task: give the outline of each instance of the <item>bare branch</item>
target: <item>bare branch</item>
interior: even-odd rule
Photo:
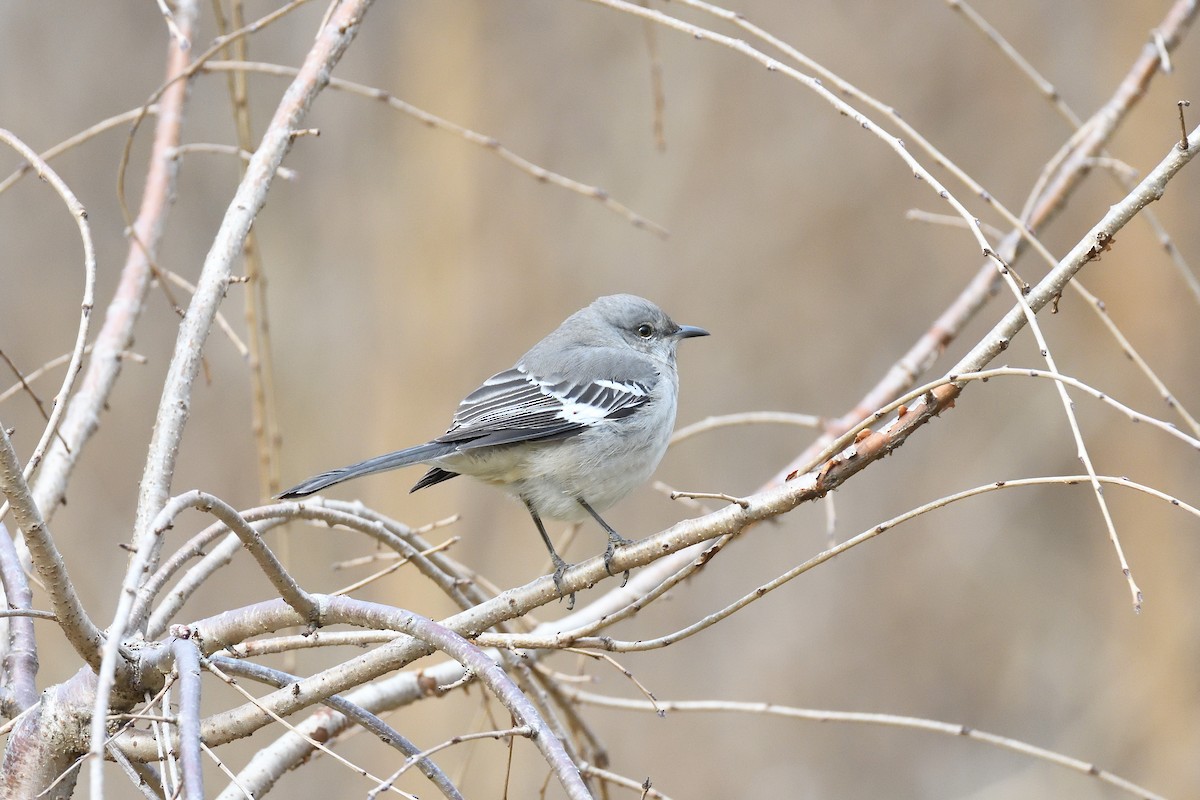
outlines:
[[[981,267],[969,284],[876,385],[849,412],[827,424],[827,433],[778,473],[782,476],[798,470],[807,470],[818,452],[827,447],[831,441],[915,384],[988,299],[995,279],[994,267],[988,263]],[[1049,189],[1035,188],[1030,198],[1043,198],[1022,213],[1021,218],[1027,221],[1005,239],[1000,251],[1011,263],[1016,257],[1024,241],[1022,228],[1041,229],[1053,219],[1087,172],[1088,160],[1097,155],[1142,95],[1150,80],[1157,72],[1159,53],[1152,47],[1144,49],[1112,97],[1070,141],[1059,162],[1078,145],[1079,157],[1073,158],[1071,171],[1055,168],[1059,177]],[[1197,4],[1188,0],[1176,0],[1159,27],[1166,48],[1177,47],[1197,11]]]
[[[530,737],[533,732],[527,725],[501,730],[483,731],[474,733],[457,735],[448,740],[409,757],[402,766],[393,773],[379,786],[368,793],[367,797],[372,800],[382,791],[386,791],[402,774],[410,769],[414,764],[418,764],[429,756],[444,749],[461,743],[483,739],[498,739],[516,736]]]
[[[150,279],[150,264],[161,240],[167,211],[174,191],[175,169],[168,152],[179,143],[187,85],[181,81],[172,83],[156,107],[158,117],[141,206],[132,227],[135,242],[131,244],[116,292],[105,313],[104,321],[93,345],[93,352],[79,389],[73,398],[60,426],[60,434],[70,446],[52,445],[33,487],[35,501],[50,520],[65,495],[70,476],[86,443],[98,427],[100,413],[107,402],[120,371],[122,356],[132,346],[134,326],[142,310]],[[179,75],[187,64],[186,53],[172,44],[168,54],[167,75],[171,77]],[[195,13],[195,2],[180,3],[175,22],[189,32]]]
[[[264,203],[274,176],[293,140],[293,134],[354,37],[371,0],[346,0],[331,15],[304,61],[304,66],[283,97],[225,215],[197,283],[197,291],[180,326],[175,352],[169,367],[140,490],[133,548],[144,560],[127,572],[111,639],[116,642],[131,604],[132,594],[144,574],[155,566],[161,542],[152,525],[166,504],[184,426],[187,421],[191,388],[198,371],[203,347],[232,274],[232,262],[241,251],[248,229]],[[108,683],[116,667],[116,648],[106,647],[91,727],[91,751],[94,757],[90,771],[94,794],[102,793],[103,773],[100,757],[105,734],[103,716],[108,706]]]
[[[27,374],[17,383],[0,393],[0,402],[7,400],[50,370],[69,362],[73,353],[66,353],[53,358]],[[119,354],[121,358],[133,361],[140,364],[144,364],[146,360],[144,356],[130,351]],[[90,355],[93,347],[89,345],[84,348],[84,355]]]
[[[420,751],[418,747],[380,718],[338,695],[334,695],[323,701],[325,705],[341,713],[375,735],[379,739],[408,757],[406,764],[415,765],[430,779],[447,798],[462,800],[462,796],[441,769],[427,757],[433,753]],[[297,683],[299,678],[281,671],[235,658],[214,657],[209,660],[225,672],[250,678],[281,688]]]
[[[650,778],[646,778],[641,784],[631,779],[595,765],[589,764],[583,764],[580,770],[585,774],[599,778],[606,782],[637,792],[639,800],[672,800],[669,796],[654,788],[651,783]]]
[[[10,505],[17,523],[23,533],[38,577],[45,585],[59,625],[78,656],[93,668],[100,666],[99,654],[103,639],[101,632],[90,619],[76,593],[62,557],[24,478],[7,430],[0,423],[0,488]]]
[[[11,691],[15,709],[6,714],[10,717],[27,709],[37,702],[39,693],[36,682],[39,664],[36,638],[33,627],[34,620],[30,617],[14,617],[8,624],[8,640],[1,649],[4,654],[3,673],[7,690]],[[32,594],[12,539],[6,526],[0,521],[0,581],[3,585],[3,595],[9,609],[17,613],[32,611]]]
[[[186,51],[190,48],[190,42],[188,37],[176,22],[172,13],[166,4],[165,0],[156,0],[157,4],[166,24],[170,34],[176,42],[179,49]]]
[[[266,707],[215,664],[211,661],[206,661],[205,665],[207,669],[242,695],[270,718],[297,736],[306,740],[311,746],[329,756],[336,762],[340,763],[354,772],[376,783],[380,783],[381,779],[335,752],[329,747],[311,737],[307,737],[270,708]],[[418,800],[415,796],[392,787],[392,791],[403,796],[408,800]]]
[[[171,500],[156,519],[155,531],[162,533],[170,527],[177,514],[189,507],[214,515],[236,536],[255,559],[278,593],[286,603],[307,619],[310,625],[319,624],[320,610],[317,603],[288,573],[262,540],[259,532],[230,506],[214,496],[197,490],[193,490]],[[144,620],[130,617],[129,627],[140,626]]]
[[[581,631],[561,628],[552,633],[514,634],[480,634],[474,640],[484,646],[549,649],[572,646],[597,648],[610,652],[637,652],[657,649],[676,643],[712,626],[801,575],[839,555],[909,520],[964,499],[1003,489],[1052,484],[1072,485],[1094,481],[1128,487],[1159,498],[1200,518],[1200,510],[1153,488],[1120,477],[1082,475],[1002,480],[965,490],[924,504],[870,528],[842,543],[828,549],[746,594],[734,602],[675,632],[650,639],[623,641],[610,638],[581,635]]]
[[[724,427],[757,424],[771,424],[790,425],[811,428],[820,428],[824,421],[818,416],[788,412],[745,412],[736,414],[709,417],[675,431],[670,440],[672,446],[696,435]]]
[[[106,119],[74,135],[54,146],[40,153],[39,157],[46,162],[106,131],[147,115],[157,115],[158,107],[153,105],[148,107],[140,107]],[[0,195],[34,169],[27,161],[0,183]]]
[[[200,701],[201,697],[199,653],[195,643],[183,638],[175,637],[170,644],[170,651],[174,660],[180,691],[178,722],[179,749],[185,800],[203,800],[204,796],[200,742]]]
[[[246,276],[244,314],[247,323],[249,348],[248,367],[250,372],[253,416],[252,424],[258,455],[260,493],[264,499],[275,496],[282,488],[279,475],[281,436],[278,426],[270,327],[268,320],[267,293],[268,284],[256,233],[251,229],[242,248]],[[232,72],[227,74],[227,85],[231,101],[239,146],[247,151],[253,147],[253,134],[250,116],[248,83],[245,72]],[[248,47],[245,38],[238,38],[224,54],[240,61],[247,60]],[[231,24],[238,28],[244,25],[243,5],[235,2],[231,8]],[[285,538],[281,545],[281,556],[287,564],[289,541]],[[226,25],[221,12],[217,10],[219,28],[224,35]]]
[[[174,354],[169,367],[140,490],[134,547],[138,547],[139,540],[150,535],[151,522],[166,502],[183,428],[187,422],[191,387],[198,372],[204,344],[232,274],[232,263],[241,252],[245,237],[264,202],[275,175],[315,97],[327,84],[332,70],[354,38],[371,0],[351,0],[340,5],[316,39],[293,83],[288,87],[228,208],[197,282],[197,289],[182,322]],[[151,557],[151,566],[158,560],[156,550]]]
[[[670,236],[667,229],[615,200],[603,188],[582,183],[540,166],[510,150],[494,138],[463,127],[411,105],[383,90],[341,79],[332,78],[329,87],[380,101],[419,120],[429,127],[444,130],[495,153],[498,157],[543,183],[549,183],[596,200],[611,211],[623,217],[635,227],[647,230],[662,238]],[[214,61],[203,65],[206,71],[260,72],[266,74],[289,76],[297,74],[294,68],[268,63],[237,61],[230,62]]]
[[[53,401],[54,406],[41,437],[25,466],[24,477],[27,482],[38,468],[47,448],[58,432],[59,424],[66,407],[66,402],[81,368],[90,328],[96,278],[96,255],[86,210],[67,185],[40,156],[9,131],[0,129],[0,141],[20,153],[43,180],[50,184],[63,200],[76,223],[82,240],[84,260],[84,284],[80,321],[72,354],[63,382]],[[0,520],[5,512],[0,508]]]
[[[244,162],[249,162],[253,155],[250,151],[235,146],[215,143],[192,143],[176,147],[171,155],[178,157],[193,153],[225,155],[233,156]],[[297,177],[295,170],[281,166],[275,171],[278,178],[289,181],[294,181]]]
[[[1166,800],[1161,796],[1093,764],[1018,740],[993,734],[962,724],[948,723],[930,719],[883,714],[832,711],[798,708],[768,703],[751,703],[728,701],[660,701],[655,705],[643,701],[612,698],[590,693],[568,690],[578,702],[625,709],[657,712],[660,706],[665,712],[716,712],[769,715],[823,722],[858,723],[915,729],[952,736],[959,736],[1034,757],[1098,779],[1140,798]]]
[[[429,545],[415,536],[414,532],[397,522],[354,503],[309,498],[300,503],[282,503],[248,510],[240,516],[261,532],[292,519],[308,519],[361,532],[409,559],[423,575],[432,581],[462,608],[470,607],[473,601],[458,581],[457,566],[440,553],[421,554]],[[148,627],[148,636],[160,636],[182,605],[214,571],[227,563],[241,546],[237,537],[231,536],[207,555],[154,611]],[[142,619],[151,603],[174,574],[191,558],[204,554],[203,550],[216,539],[227,534],[228,528],[222,523],[210,527],[195,536],[163,563],[159,570],[142,585],[131,618]]]
[[[492,690],[519,723],[531,727],[531,737],[572,799],[590,797],[575,767],[534,706],[489,657],[453,630],[411,612],[349,598],[324,595],[317,597],[325,624],[342,623],[401,631],[414,638],[382,646],[368,655],[382,655],[390,660],[395,648],[404,648],[415,639],[423,651],[441,650],[467,668]],[[255,701],[253,719],[234,721],[244,712],[223,712],[212,717],[202,725],[203,737],[207,744],[247,735],[264,722],[261,715],[265,712],[272,718],[284,716],[338,693],[344,686],[355,685],[371,677],[363,672],[364,657],[346,662],[314,678],[309,678]],[[273,627],[303,624],[303,618],[276,601],[259,604],[236,615],[198,623],[189,630],[201,643],[226,641],[239,638],[237,627],[244,623],[252,625],[259,631]],[[127,732],[120,740],[127,754],[147,756],[145,738],[134,732]],[[391,660],[391,669],[399,662]]]

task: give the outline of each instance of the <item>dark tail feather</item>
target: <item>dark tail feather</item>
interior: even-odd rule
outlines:
[[[456,477],[460,474],[435,467],[427,472],[409,491],[411,493],[416,491]]]
[[[437,442],[431,442],[379,456],[314,476],[279,494],[278,499],[288,499],[307,496],[333,485],[361,476],[394,469],[419,463],[451,453],[456,449],[455,445]]]

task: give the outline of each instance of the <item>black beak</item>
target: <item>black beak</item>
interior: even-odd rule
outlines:
[[[695,326],[683,325],[679,327],[676,336],[680,339],[705,336],[711,335],[707,330]]]

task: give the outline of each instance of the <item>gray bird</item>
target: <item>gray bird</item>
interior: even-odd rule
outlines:
[[[410,491],[415,491],[461,475],[469,475],[515,495],[525,504],[553,560],[555,585],[563,596],[562,578],[569,565],[557,554],[541,520],[545,517],[575,522],[592,517],[609,535],[604,561],[610,572],[615,546],[629,543],[599,516],[649,477],[664,456],[675,422],[678,387],[676,348],[681,339],[709,335],[703,328],[675,324],[660,308],[644,298],[623,294],[601,297],[574,314],[522,356],[515,366],[491,377],[461,402],[447,432],[431,441],[317,475],[278,495],[284,499],[302,497],[352,478],[420,463],[431,467]]]

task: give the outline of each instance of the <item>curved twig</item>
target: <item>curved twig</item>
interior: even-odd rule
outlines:
[[[844,712],[798,708],[768,703],[725,701],[658,701],[657,706],[644,701],[615,698],[569,689],[570,695],[579,702],[613,708],[657,712],[658,707],[667,712],[726,712],[762,714],[823,722],[857,723],[906,728],[963,737],[1033,757],[1090,776],[1145,800],[1166,800],[1163,797],[1091,763],[1022,741],[990,733],[962,724],[948,723],[937,720],[886,714]]]
[[[80,320],[75,343],[63,382],[53,401],[53,408],[40,439],[24,468],[25,481],[29,481],[38,468],[47,449],[57,433],[62,416],[65,412],[68,397],[80,372],[91,324],[96,278],[96,255],[86,210],[66,184],[38,154],[7,130],[0,129],[0,141],[20,153],[25,160],[61,197],[75,221],[82,239],[84,259],[84,284]],[[0,519],[4,517],[5,509],[0,508]]]

